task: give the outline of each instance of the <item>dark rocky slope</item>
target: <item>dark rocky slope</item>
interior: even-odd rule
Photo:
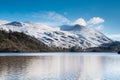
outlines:
[[[46,45],[33,37],[27,35],[23,33],[8,31],[10,32],[3,31],[5,30],[0,30],[0,52],[49,52],[60,51],[60,49],[54,48],[52,48]]]
[[[94,47],[86,49],[85,51],[90,52],[119,52],[120,50],[120,42],[118,41],[114,41],[110,43],[102,44],[102,45],[98,47]]]

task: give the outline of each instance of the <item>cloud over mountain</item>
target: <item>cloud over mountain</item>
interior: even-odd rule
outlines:
[[[104,19],[103,19],[99,17],[94,17],[90,19],[87,23],[91,25],[95,24],[99,24],[104,22]]]
[[[105,20],[102,18],[98,17],[94,17],[92,18],[88,21],[84,20],[86,19],[80,18],[79,18],[72,23],[74,24],[78,24],[84,26],[92,27],[96,29],[97,30],[102,30],[104,27],[105,26],[101,23],[104,23]]]
[[[39,18],[41,23],[46,24],[46,25],[55,27],[56,26],[70,24],[74,24],[72,25],[78,24],[84,26],[95,28],[97,30],[101,30],[105,27],[104,26],[103,24],[105,20],[103,18],[99,17],[94,17],[89,20],[88,21],[83,18],[79,18],[74,21],[69,20],[71,19],[66,18],[66,17],[63,13],[63,15],[54,11],[46,11],[44,12],[39,12],[32,15],[34,18]]]
[[[9,21],[5,20],[0,20],[0,25],[3,24],[9,23]]]
[[[56,24],[66,24],[70,22],[70,20],[65,17],[65,16],[53,11],[45,11],[47,12],[37,13],[33,14],[33,17],[39,18],[43,21],[47,23]]]
[[[88,21],[84,20],[86,19],[80,18],[79,18],[72,23],[77,24],[78,24],[86,26],[87,24],[87,26],[90,25],[94,25],[104,23],[104,19],[99,17],[94,17],[92,18]]]
[[[101,30],[105,27],[103,25],[99,25],[94,28],[97,30]]]
[[[74,24],[78,24],[84,26],[88,25],[87,24],[86,21],[82,18],[80,18],[76,20],[72,23]]]

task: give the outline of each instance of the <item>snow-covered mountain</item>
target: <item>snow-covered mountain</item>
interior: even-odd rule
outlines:
[[[62,27],[61,25],[61,30],[67,31],[72,33],[78,35],[80,39],[81,39],[81,38],[86,40],[97,45],[103,44],[104,43],[108,43],[112,41],[113,40],[111,40],[103,34],[100,32],[92,28],[84,27],[86,26],[76,25],[63,25]]]
[[[11,30],[12,31],[24,32],[23,33],[27,34],[36,38],[42,42],[48,45],[49,46],[53,47],[68,48],[75,46],[81,47],[82,48],[86,48],[98,46],[103,43],[108,43],[112,41],[101,33],[93,29],[85,27],[78,25],[68,26],[70,25],[61,26],[61,30],[57,30],[55,29],[40,23],[23,22],[9,22],[11,23],[2,24],[0,25],[0,29],[2,29],[7,31]]]

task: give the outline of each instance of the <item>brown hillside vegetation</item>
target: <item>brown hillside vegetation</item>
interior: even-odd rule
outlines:
[[[0,30],[0,52],[47,52],[60,51],[60,50],[56,48],[52,48],[44,44],[38,40],[33,37],[27,35],[23,33],[8,31],[10,32],[3,31],[5,30]]]

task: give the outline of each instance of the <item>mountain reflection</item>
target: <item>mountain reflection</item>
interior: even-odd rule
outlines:
[[[120,62],[120,57],[118,56],[84,56],[66,55],[62,56],[58,55],[60,56],[3,56],[5,57],[1,56],[0,59],[0,80],[119,80],[120,72],[119,74],[120,70],[119,68],[120,66],[119,60]]]

